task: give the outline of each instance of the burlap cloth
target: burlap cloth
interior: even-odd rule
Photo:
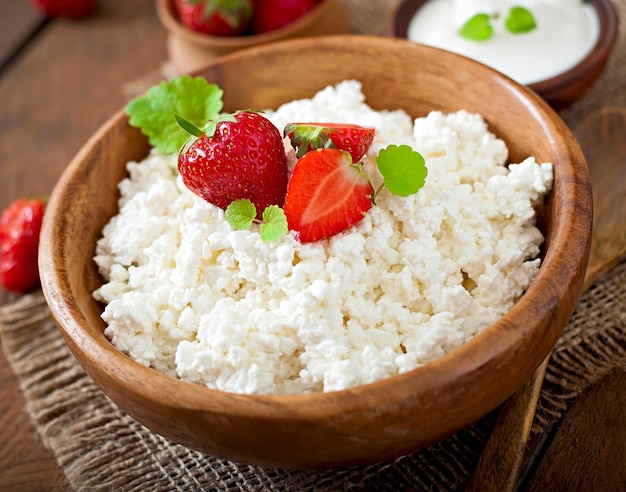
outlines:
[[[269,469],[237,464],[207,456],[172,443],[148,430],[123,413],[99,390],[73,358],[53,323],[41,293],[36,292],[0,308],[0,338],[2,347],[20,381],[29,412],[44,443],[56,457],[66,476],[70,488],[78,490],[187,490],[191,491],[282,490],[336,491],[351,490],[462,490],[473,472],[495,419],[495,413],[440,443],[424,450],[385,463],[343,470],[320,472],[299,472]],[[622,262],[600,280],[582,297],[570,322],[552,355],[532,432],[535,436],[566,411],[570,403],[586,388],[612,371],[626,368],[626,262]],[[617,47],[603,76],[592,92],[562,116],[571,127],[600,106],[626,106],[624,79],[626,72],[626,37],[622,24]],[[353,32],[385,35],[389,17],[399,0],[342,0],[350,14]],[[626,20],[626,0],[616,2],[622,18]]]

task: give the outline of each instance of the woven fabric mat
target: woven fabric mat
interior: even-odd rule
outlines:
[[[45,445],[50,449],[63,469],[71,488],[78,490],[243,491],[288,490],[309,491],[398,490],[462,490],[473,473],[496,416],[492,414],[448,439],[421,451],[384,463],[341,470],[319,472],[267,469],[233,463],[202,454],[171,442],[149,431],[122,412],[99,390],[74,359],[55,326],[41,293],[36,292],[0,308],[0,342],[27,399],[27,408]],[[562,415],[572,400],[589,386],[612,371],[626,368],[626,262],[622,262],[596,283],[581,299],[572,318],[552,355],[532,432],[536,436],[552,421]],[[587,96],[562,116],[571,127],[599,107],[626,105],[626,36],[622,23],[618,45],[601,80]],[[351,19],[353,32],[386,35],[389,17],[399,0],[343,0]],[[626,0],[615,1],[622,18],[626,19]]]

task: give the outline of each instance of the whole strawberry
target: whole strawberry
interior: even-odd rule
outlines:
[[[289,229],[296,232],[298,239],[302,242],[318,241],[336,235],[361,221],[372,206],[374,190],[369,179],[363,172],[358,164],[353,164],[350,153],[337,149],[318,149],[310,151],[297,161],[289,181],[284,207]]]
[[[83,17],[91,13],[94,9],[96,4],[96,0],[30,0],[32,4],[46,15],[50,17],[65,17],[76,18]]]
[[[191,30],[214,36],[238,36],[248,29],[251,21],[253,8],[252,0],[176,0],[175,5],[180,21]]]
[[[0,281],[7,290],[18,292],[26,292],[36,287],[39,283],[38,258],[39,237],[46,204],[46,200],[42,198],[20,198],[9,205],[0,216]]]
[[[256,112],[244,111],[222,116],[208,123],[206,131],[200,130],[181,118],[177,118],[182,127],[197,137],[193,142],[187,144],[181,151],[178,161],[178,168],[184,183],[190,190],[207,201],[225,210],[234,201],[240,199],[248,199],[254,204],[259,216],[270,205],[282,206],[285,196],[288,177],[287,159],[282,138],[279,131],[267,118]]]
[[[254,0],[254,12],[252,22],[252,29],[255,34],[263,33],[275,30],[285,26],[293,22],[317,6],[320,0]]]

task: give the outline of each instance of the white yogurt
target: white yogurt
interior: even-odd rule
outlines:
[[[597,14],[592,6],[579,0],[429,0],[418,11],[409,24],[407,36],[409,40],[455,52],[486,64],[523,84],[532,84],[558,75],[578,64],[592,49],[599,35],[599,22]],[[480,42],[465,39],[459,35],[459,30],[467,20],[477,13],[497,14],[497,18],[492,21],[493,35],[489,40]],[[538,25],[532,32],[520,34],[509,33],[504,26],[504,20],[512,6],[522,6],[531,11]]]

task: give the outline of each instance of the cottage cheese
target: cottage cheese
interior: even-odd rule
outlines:
[[[534,207],[552,187],[552,165],[529,159],[505,167],[507,147],[489,131],[481,116],[463,111],[447,115],[435,112],[414,121],[402,110],[376,112],[366,104],[358,81],[346,81],[321,91],[309,100],[294,101],[266,114],[280,130],[289,121],[341,121],[376,127],[376,137],[365,164],[373,171],[376,152],[391,143],[410,145],[423,154],[430,171],[424,189],[406,199],[382,192],[364,220],[347,231],[320,243],[301,244],[291,234],[273,243],[262,242],[257,230],[235,231],[225,222],[223,212],[186,190],[177,171],[177,156],[152,152],[144,161],[127,163],[129,177],[120,183],[119,214],[111,219],[97,245],[95,260],[105,281],[93,296],[107,305],[102,315],[107,324],[105,333],[117,348],[141,363],[176,377],[228,392],[269,394],[332,391],[368,383],[411,370],[460,346],[507,312],[528,286],[539,268],[538,252],[543,238],[535,223]]]

